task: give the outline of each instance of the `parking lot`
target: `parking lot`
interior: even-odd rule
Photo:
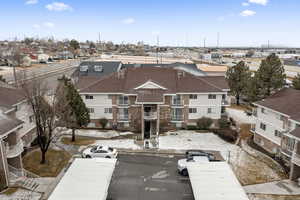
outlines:
[[[135,154],[131,155],[122,155],[118,156],[118,163],[114,172],[108,192],[108,200],[184,200],[194,200],[192,191],[188,177],[183,177],[177,173],[177,160],[183,158],[183,156],[162,155],[160,156],[150,155],[152,156],[144,155],[139,155]]]

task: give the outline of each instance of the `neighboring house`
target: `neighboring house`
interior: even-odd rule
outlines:
[[[90,112],[91,121],[90,126],[96,127],[100,126],[99,121],[100,117],[109,119],[109,126],[114,127],[141,131],[141,139],[147,139],[156,136],[162,128],[166,128],[185,127],[189,125],[196,125],[197,120],[202,117],[208,117],[216,120],[221,118],[222,111],[222,107],[229,105],[227,94],[229,88],[225,81],[225,77],[206,77],[196,76],[189,73],[171,68],[153,67],[130,67],[100,78],[89,81],[86,79],[84,84],[79,80],[78,88],[81,96]]]
[[[281,157],[285,161],[287,165],[291,166],[291,179],[295,179],[300,177],[300,91],[290,88],[284,88],[284,89],[261,101],[254,103],[255,106],[257,106],[254,110],[254,114],[256,118],[256,125],[251,128],[254,133],[254,142],[269,152]]]
[[[21,155],[25,147],[29,147],[31,143],[35,138],[36,133],[35,128],[34,118],[30,107],[22,95],[21,91],[17,89],[5,86],[5,84],[1,84],[0,89],[0,150],[0,167],[1,179],[4,174],[6,184],[10,177],[9,174],[10,170],[16,169],[22,169],[22,159]]]

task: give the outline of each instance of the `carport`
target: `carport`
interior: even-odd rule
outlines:
[[[208,163],[192,163],[187,166],[195,200],[220,200],[218,199],[227,200],[249,200],[247,196],[232,170],[229,165],[225,162],[212,162]]]
[[[107,192],[116,163],[116,159],[99,158],[89,159],[76,158],[71,165],[68,170],[54,190],[49,199],[50,200],[106,200],[107,196]]]

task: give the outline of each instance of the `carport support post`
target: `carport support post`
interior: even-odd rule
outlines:
[[[141,130],[142,134],[142,140],[144,140],[144,104],[142,104],[141,110],[142,108],[141,113],[141,126],[142,132]]]

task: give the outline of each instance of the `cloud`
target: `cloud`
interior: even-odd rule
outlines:
[[[265,5],[264,6],[268,4],[268,0],[248,0],[249,3],[257,4],[261,5]]]
[[[54,28],[55,26],[55,24],[51,22],[47,22],[43,23],[43,26],[49,28]]]
[[[241,12],[240,15],[244,17],[253,16],[257,13],[256,12],[251,10],[245,10]]]
[[[38,3],[38,0],[28,0],[24,3],[27,5],[33,5]]]
[[[135,23],[135,19],[133,18],[125,18],[127,19],[123,19],[122,22],[124,24],[131,24]]]
[[[247,2],[243,2],[242,5],[242,6],[246,6],[244,7],[251,5]]]
[[[34,24],[33,27],[35,29],[39,29],[41,26],[38,24]]]
[[[71,11],[74,9],[71,6],[61,2],[54,2],[51,4],[49,4],[45,6],[49,11]]]

